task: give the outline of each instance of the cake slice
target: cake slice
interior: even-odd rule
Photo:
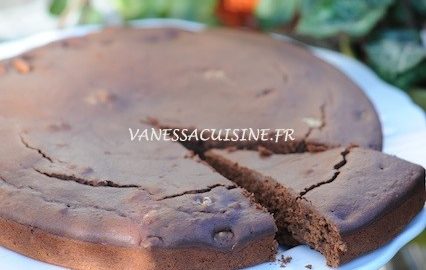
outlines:
[[[325,255],[328,264],[335,267],[358,256],[381,246],[393,238],[424,206],[425,198],[425,172],[422,167],[376,151],[351,147],[353,148],[338,148],[318,153],[311,153],[280,155],[273,155],[269,157],[260,156],[258,152],[248,151],[211,150],[206,153],[207,161],[222,174],[240,186],[255,194],[257,200],[271,212],[273,213],[279,230],[278,239],[280,243],[291,245],[298,242],[307,244]]]

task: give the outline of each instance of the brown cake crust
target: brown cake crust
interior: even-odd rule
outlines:
[[[237,269],[263,262],[265,258],[273,258],[276,249],[270,244],[275,241],[273,235],[253,241],[249,244],[228,252],[206,249],[206,247],[184,247],[176,249],[149,249],[133,247],[124,247],[85,242],[55,235],[39,229],[0,218],[0,226],[4,232],[0,235],[0,241],[3,246],[39,260],[76,269],[205,269],[206,266],[213,269]],[[191,264],[188,263],[188,258],[191,258]]]
[[[370,224],[350,233],[344,234],[344,242],[349,243],[359,242],[359,245],[349,245],[347,250],[341,258],[341,263],[347,262],[369,251],[374,250],[382,246],[401,232],[407,224],[424,207],[425,201],[425,188],[419,180],[418,187],[413,189],[413,194],[409,197],[402,200],[399,205],[396,205],[394,209],[385,212]]]
[[[310,153],[281,155],[274,155],[266,158],[253,151],[241,151],[211,150],[206,153],[207,161],[225,176],[255,194],[259,202],[273,212],[279,229],[278,239],[281,243],[294,244],[295,240],[314,247],[325,255],[330,265],[337,266],[358,256],[381,246],[393,238],[423,208],[426,196],[425,189],[425,171],[422,167],[379,152],[363,149],[350,147],[348,148],[338,148],[314,154]]]

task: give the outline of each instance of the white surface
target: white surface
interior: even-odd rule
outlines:
[[[0,40],[18,38],[32,33],[54,29],[58,26],[57,18],[49,15],[48,8],[50,0],[0,0]]]
[[[312,48],[314,54],[340,69],[359,85],[371,100],[379,114],[384,133],[384,152],[396,155],[426,167],[426,120],[423,111],[411,102],[406,94],[392,86],[380,80],[374,73],[361,63],[335,52],[316,48]],[[402,233],[388,244],[377,250],[340,267],[340,270],[360,269],[367,270],[376,270],[385,264],[395,255],[398,250],[424,230],[426,226],[426,210],[424,209],[405,229]],[[31,48],[39,46],[58,39],[70,36],[83,35],[92,31],[96,31],[99,27],[81,27],[58,32],[53,31],[35,35],[21,40],[0,44],[0,59],[9,58]],[[311,264],[315,270],[329,270],[322,255],[306,246],[298,246],[287,250],[280,249],[277,259],[282,256],[292,256],[292,261],[286,266],[286,270],[306,269],[304,265]],[[0,247],[0,269],[30,269],[39,270],[62,269],[62,268],[46,264],[26,257]],[[176,20],[161,20],[151,19],[133,23],[134,26],[139,27],[178,26],[187,30],[198,31],[204,28],[201,24],[185,22]],[[263,270],[282,269],[279,262],[262,264],[247,269],[254,270]]]

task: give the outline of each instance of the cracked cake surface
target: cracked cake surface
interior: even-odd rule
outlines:
[[[243,151],[211,150],[206,153],[207,161],[222,174],[254,194],[260,203],[269,209],[276,218],[279,231],[278,240],[285,244],[304,243],[314,247],[326,256],[328,264],[337,266],[362,254],[375,249],[388,242],[423,208],[425,201],[425,171],[422,167],[376,151],[354,147],[346,148],[337,148],[318,153],[299,153],[264,157],[253,151]]]
[[[0,148],[7,161],[1,163],[0,182],[0,215],[3,228],[7,227],[7,222],[26,227],[30,232],[25,246],[20,246],[16,238],[25,239],[25,231],[14,236],[15,231],[3,232],[0,243],[23,253],[49,262],[76,268],[92,269],[125,267],[139,269],[185,268],[187,255],[195,256],[193,269],[204,268],[206,263],[216,268],[238,268],[271,259],[275,253],[274,236],[276,229],[272,216],[254,201],[249,194],[199,161],[184,157],[187,150],[179,144],[167,142],[158,142],[147,145],[130,143],[120,138],[123,128],[118,118],[105,126],[105,120],[90,124],[81,119],[77,122],[68,121],[66,129],[52,130],[49,123],[25,124],[18,129],[9,126],[0,130],[3,143]],[[111,247],[113,253],[123,250],[109,259],[96,245]],[[36,232],[40,232],[39,241],[55,242],[54,246],[38,248]],[[74,239],[57,251],[55,246],[64,239]],[[95,246],[86,247],[90,254],[75,251],[90,243]],[[239,259],[234,259],[236,252],[246,254]],[[128,261],[128,257],[137,257],[132,261]],[[64,257],[65,252],[71,253]]]
[[[2,245],[37,259],[77,269],[207,269],[236,269],[273,259],[276,249],[275,232],[280,241],[303,242],[305,238],[292,234],[296,230],[309,234],[302,225],[293,222],[274,210],[273,202],[260,200],[263,206],[256,203],[247,184],[235,178],[238,168],[225,178],[178,143],[166,141],[130,141],[129,128],[219,129],[224,128],[291,128],[295,130],[296,141],[275,143],[258,141],[189,143],[185,146],[197,151],[232,146],[236,148],[263,149],[264,159],[256,160],[247,171],[259,177],[274,172],[270,177],[279,181],[284,174],[298,181],[281,183],[286,187],[280,198],[293,205],[299,213],[311,214],[314,220],[330,224],[328,238],[322,242],[333,243],[334,250],[327,250],[326,256],[332,256],[348,250],[340,231],[345,225],[326,215],[351,195],[326,194],[330,199],[321,199],[327,186],[339,189],[338,183],[345,174],[352,151],[372,151],[343,148],[351,145],[380,150],[382,142],[380,123],[372,106],[362,92],[342,74],[313,56],[304,49],[262,35],[224,30],[211,30],[195,33],[174,29],[107,29],[97,33],[56,42],[0,63],[4,70],[0,77],[0,221]],[[325,244],[317,244],[317,234],[325,233],[319,229],[312,232],[311,245],[321,251]],[[272,153],[314,152],[328,149],[322,156],[309,153],[278,155]],[[347,227],[359,225],[346,217]],[[394,185],[382,192],[389,195]],[[217,171],[224,173],[227,163]],[[207,156],[212,166],[218,165]],[[275,219],[262,206],[275,214]],[[221,158],[230,158],[224,151]],[[307,167],[312,167],[314,178]],[[288,168],[283,174],[281,166]]]
[[[142,121],[153,123],[160,127],[197,129],[253,128],[267,128],[272,129],[289,128],[294,129],[295,141],[280,142],[238,141],[238,147],[255,148],[261,144],[277,153],[298,152],[351,144],[381,150],[382,140],[380,123],[372,105],[360,89],[339,71],[318,59],[305,49],[264,35],[226,30],[209,30],[197,33],[174,29],[107,29],[102,32],[58,42],[28,52],[18,58],[30,67],[24,75],[15,69],[11,59],[3,64],[6,71],[1,78],[1,88],[14,90],[1,92],[5,116],[15,116],[17,107],[26,106],[28,110],[22,116],[37,108],[36,116],[40,118],[57,111],[73,111],[77,108],[88,114],[105,107],[114,111],[124,111],[136,118],[134,125]],[[230,142],[207,141],[203,148],[225,147],[236,143]],[[16,96],[29,95],[31,99],[16,100]]]

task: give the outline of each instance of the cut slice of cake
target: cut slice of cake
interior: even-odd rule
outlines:
[[[422,167],[376,151],[357,148],[336,148],[325,152],[281,155],[273,155],[265,158],[253,151],[210,150],[206,154],[207,161],[218,171],[242,187],[255,194],[257,200],[274,214],[279,231],[278,236],[279,242],[290,245],[298,242],[307,244],[325,255],[330,266],[337,266],[358,256],[381,246],[394,237],[423,207],[425,200],[425,172]]]

